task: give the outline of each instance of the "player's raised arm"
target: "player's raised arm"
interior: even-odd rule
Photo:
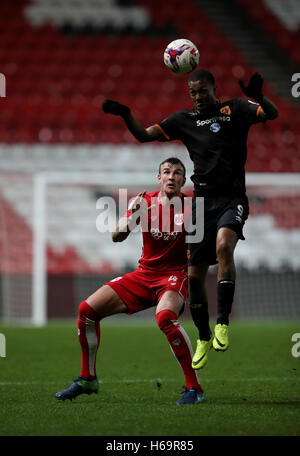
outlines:
[[[268,120],[273,120],[278,117],[278,109],[276,105],[269,99],[267,97],[263,96],[261,100],[260,105],[262,108],[258,115]]]
[[[102,104],[102,108],[105,113],[110,114],[116,115],[122,117],[128,129],[136,139],[140,142],[149,142],[157,140],[161,141],[165,141],[165,137],[158,127],[152,126],[145,128],[132,114],[129,107],[118,102],[113,100],[106,99]]]
[[[112,234],[112,241],[115,242],[121,242],[125,240],[131,232],[130,227],[130,217],[122,216],[124,217],[121,217],[113,233]]]
[[[278,109],[274,103],[263,95],[262,92],[263,79],[261,75],[256,72],[250,78],[247,86],[244,85],[243,81],[239,80],[239,83],[242,89],[246,96],[252,98],[259,103],[262,109],[260,111],[258,115],[263,118],[267,120],[272,120],[278,117]]]
[[[150,210],[152,206],[147,206],[145,199],[146,192],[140,192],[136,197],[130,207],[126,215],[122,216],[119,221],[112,235],[113,242],[121,242],[125,240],[134,229],[140,222],[141,217],[146,214]]]

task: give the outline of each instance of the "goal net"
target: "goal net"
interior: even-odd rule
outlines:
[[[77,313],[78,304],[108,280],[135,269],[141,253],[142,241],[139,231],[132,233],[124,243],[112,243],[109,224],[113,225],[124,209],[124,200],[120,205],[120,188],[126,196],[126,203],[141,190],[152,191],[157,189],[153,172],[138,173],[122,172],[100,173],[63,171],[65,172],[7,173],[0,175],[0,318],[7,321],[29,322],[43,326],[51,318],[74,318]],[[247,185],[250,204],[250,215],[244,230],[246,240],[238,243],[235,254],[237,273],[237,283],[232,318],[294,318],[300,316],[299,298],[300,294],[300,174],[247,174]],[[216,267],[211,267],[207,279],[209,302],[212,314],[216,311]],[[185,192],[192,196],[192,187],[186,187]],[[190,317],[187,305],[184,316]],[[107,230],[103,229],[103,224],[107,223]]]

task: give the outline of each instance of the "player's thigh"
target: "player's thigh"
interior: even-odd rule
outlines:
[[[86,299],[86,302],[99,314],[101,318],[111,315],[119,313],[124,313],[128,312],[128,308],[116,292],[108,285],[104,285]]]
[[[249,207],[247,198],[235,198],[232,200],[228,201],[226,206],[217,221],[217,243],[220,243],[227,240],[227,244],[234,242],[234,235],[227,230],[233,231],[236,235],[238,239],[244,240],[245,238],[243,234],[243,228],[248,217],[249,213]],[[223,232],[223,228],[228,229]]]
[[[156,314],[162,311],[163,310],[170,310],[174,312],[175,312],[178,316],[184,304],[184,300],[183,296],[176,291],[172,290],[167,290],[162,296],[156,308]]]

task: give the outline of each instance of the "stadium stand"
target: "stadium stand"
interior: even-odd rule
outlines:
[[[237,80],[241,78],[246,80],[255,70],[237,47],[205,13],[198,2],[173,0],[172,6],[159,0],[118,1],[98,0],[9,0],[0,2],[1,32],[0,57],[0,72],[6,76],[7,98],[1,98],[0,128],[0,209],[5,215],[6,228],[1,227],[0,248],[3,253],[8,241],[14,251],[13,259],[0,264],[1,271],[28,272],[32,267],[32,182],[25,188],[12,183],[11,172],[22,181],[30,173],[59,170],[108,170],[117,168],[137,170],[156,168],[158,159],[169,156],[171,148],[155,144],[149,148],[143,146],[143,160],[140,159],[140,147],[116,117],[103,115],[101,105],[104,98],[115,98],[129,105],[137,117],[147,126],[159,121],[172,112],[189,107],[185,77],[178,77],[165,68],[162,59],[163,50],[170,41],[180,36],[190,38],[200,49],[200,66],[209,69],[215,74],[220,98],[225,99],[242,96]],[[48,274],[115,273],[134,264],[137,258],[131,255],[137,242],[134,237],[122,250],[112,251],[108,244],[108,237],[100,240],[99,233],[88,226],[95,225],[95,189],[82,186],[74,188],[60,186],[52,189],[49,195],[49,212],[52,204],[65,218],[65,229],[63,233],[53,224],[49,225],[47,257]],[[280,116],[276,121],[254,127],[249,135],[247,172],[300,172],[300,113],[296,106],[277,94],[273,80],[265,80],[264,93],[279,106]],[[262,199],[255,193],[251,200],[252,213],[261,223],[249,222],[249,238],[252,231],[262,239],[267,227],[293,230],[289,251],[293,251],[300,227],[299,194],[294,194],[292,200],[289,196],[267,195]],[[274,36],[274,41],[294,63],[299,63],[299,30],[289,29],[267,7],[267,1],[236,0],[244,7],[251,18],[262,23],[266,31]],[[72,228],[83,215],[78,213],[78,207],[86,209],[85,233],[80,236]],[[172,153],[185,154],[182,146],[173,142]],[[249,260],[249,250],[243,250],[240,257],[243,264]],[[76,204],[65,206],[69,191]],[[281,230],[281,241],[285,243],[289,235]],[[17,230],[6,230],[13,225]],[[249,240],[248,249],[254,247]],[[4,173],[10,173],[8,181]]]
[[[141,7],[133,9],[137,17],[132,14],[130,28],[125,20],[128,8],[117,8],[124,30],[111,22],[110,18],[116,18],[116,6],[104,7],[108,2],[74,2],[70,0],[50,2],[37,0],[33,2],[19,0],[15,2],[1,2],[1,16],[8,18],[3,26],[0,59],[2,71],[8,79],[7,96],[3,103],[5,109],[1,112],[1,142],[13,144],[18,143],[74,144],[83,143],[135,143],[134,139],[124,129],[117,119],[104,117],[99,109],[105,97],[117,97],[131,106],[135,114],[148,125],[158,121],[171,112],[189,106],[186,91],[186,80],[170,73],[162,64],[162,50],[174,33],[172,27],[166,36],[161,35],[161,29],[167,32],[170,23],[177,28],[177,34],[187,35],[198,44],[201,56],[201,66],[210,68],[218,80],[220,98],[224,99],[242,95],[236,81],[240,77],[247,78],[253,70],[247,63],[246,59],[236,49],[190,0],[178,15],[180,2],[172,2],[173,7],[163,6],[157,1],[139,3]],[[298,170],[299,136],[297,129],[299,121],[299,111],[277,96],[270,83],[266,81],[265,93],[274,99],[280,108],[281,116],[265,128],[257,127],[249,139],[248,171],[294,171]],[[148,36],[150,18],[156,34]],[[146,34],[141,34],[141,25],[137,26],[137,19],[142,23]],[[85,24],[84,29],[75,19],[75,15]],[[99,28],[111,34],[98,35]],[[131,35],[122,35],[128,29]]]
[[[286,52],[294,63],[299,65],[300,61],[299,45],[300,33],[300,15],[299,2],[292,0],[285,1],[279,0],[260,0],[253,2],[250,0],[238,0],[238,2],[246,8],[249,15],[254,21],[259,21],[267,33],[271,35],[277,46]]]

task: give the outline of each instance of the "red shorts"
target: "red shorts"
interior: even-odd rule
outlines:
[[[138,269],[123,276],[118,277],[107,283],[119,296],[127,306],[129,309],[129,313],[132,314],[157,305],[164,293],[168,290],[173,290],[179,293],[183,298],[184,302],[186,301],[188,286],[187,275],[185,271],[153,272],[139,268]]]

